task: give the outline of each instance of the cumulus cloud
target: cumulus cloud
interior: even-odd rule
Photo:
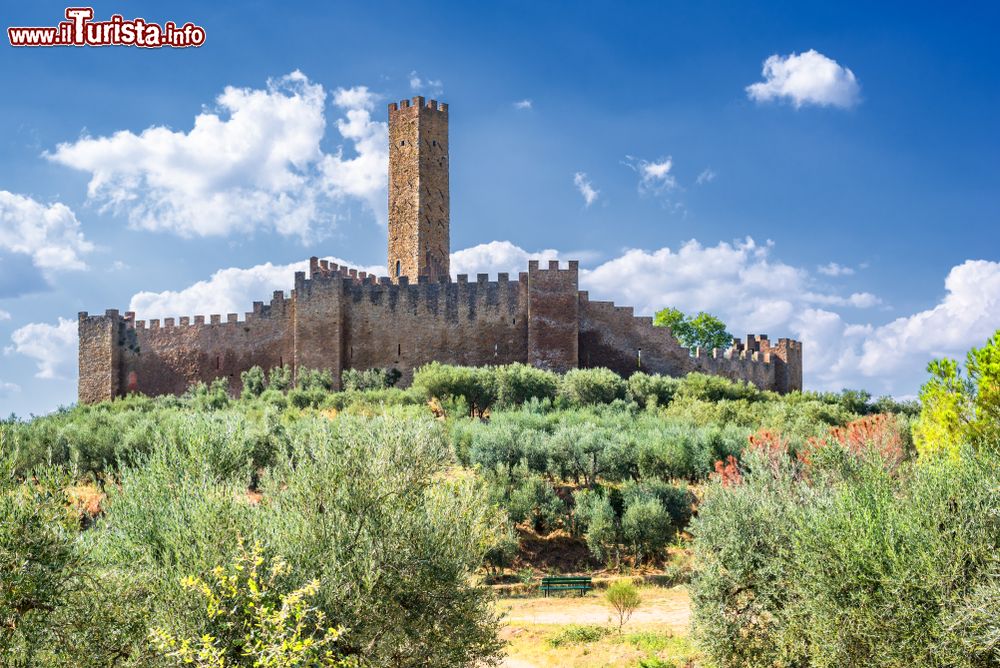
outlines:
[[[61,271],[86,269],[86,265],[82,256],[92,251],[94,247],[84,236],[80,224],[72,210],[61,203],[43,204],[31,198],[0,189],[0,251],[29,256],[33,265],[48,276]]]
[[[599,197],[599,191],[594,188],[586,173],[582,172],[575,172],[573,181],[576,188],[584,199],[585,206],[588,207]]]
[[[10,320],[12,315],[8,312],[1,309],[0,310],[0,321]]]
[[[764,61],[762,72],[764,80],[747,86],[746,90],[749,97],[758,102],[787,99],[797,108],[804,105],[833,106],[843,108],[854,107],[860,100],[860,86],[853,72],[824,55],[812,49],[803,53],[784,56],[772,55]]]
[[[428,94],[437,96],[443,93],[443,83],[440,79],[436,80],[428,79],[422,79],[414,69],[409,76],[409,84],[412,91],[417,92],[425,92]]]
[[[43,379],[75,379],[77,374],[78,322],[74,320],[59,318],[58,324],[40,323],[31,323],[16,330],[11,334],[12,345],[4,349],[6,354],[20,354],[35,360],[37,367],[36,377]]]
[[[908,316],[899,318],[877,329],[864,341],[859,368],[867,377],[888,372],[915,356],[961,356],[972,344],[980,345],[1000,327],[1000,262],[980,260],[970,260],[952,268],[945,280],[945,297],[933,308]]]
[[[770,258],[771,244],[760,244],[749,237],[741,241],[707,246],[693,240],[685,243],[676,250],[667,247],[656,250],[633,249],[590,270],[582,272],[581,283],[595,296],[602,295],[636,307],[637,312],[651,314],[668,305],[687,311],[705,310],[724,317],[732,331],[770,332],[787,321],[811,291],[810,279],[807,271]]]
[[[251,310],[254,301],[269,301],[274,291],[279,290],[289,292],[294,286],[294,274],[298,271],[308,272],[308,259],[299,262],[280,265],[267,263],[246,268],[227,268],[218,270],[208,278],[181,289],[158,292],[145,291],[137,293],[131,298],[129,310],[135,312],[138,319],[164,318],[186,315],[203,315],[237,313],[241,315]],[[341,265],[384,276],[387,270],[384,266],[359,266],[343,259],[331,257],[324,258]]]
[[[673,164],[671,156],[653,161],[636,158],[632,156],[626,156],[625,164],[639,174],[639,189],[641,193],[659,194],[677,188],[676,178],[671,174]]]
[[[508,273],[515,278],[519,272],[526,271],[529,260],[559,260],[562,256],[558,251],[551,249],[534,252],[527,251],[508,241],[495,241],[454,252],[450,257],[452,275],[486,273],[494,276],[502,271]]]
[[[824,275],[834,277],[849,275],[853,275],[855,271],[852,267],[841,265],[835,262],[830,262],[828,263],[817,267],[818,272]]]
[[[323,184],[335,197],[351,196],[363,200],[375,214],[378,221],[383,225],[387,223],[387,197],[388,129],[386,123],[374,121],[371,116],[376,98],[365,86],[360,86],[349,89],[338,88],[333,95],[334,104],[344,112],[345,116],[337,120],[337,128],[342,137],[353,144],[354,157],[345,158],[343,146],[335,154],[325,156],[322,162]]]
[[[52,161],[89,173],[88,198],[106,210],[125,215],[134,227],[189,237],[220,235],[264,229],[307,239],[318,235],[336,220],[330,204],[345,196],[358,197],[374,207],[385,187],[384,167],[386,124],[371,121],[372,95],[363,87],[336,90],[332,100],[344,116],[337,121],[337,128],[356,154],[345,159],[342,148],[330,156],[320,150],[326,127],[325,106],[328,97],[323,87],[310,81],[303,73],[297,71],[268,83],[265,89],[226,87],[216,100],[216,108],[198,113],[189,132],[154,125],[138,134],[122,130],[106,137],[85,137],[62,144],[46,156]]]
[[[514,108],[520,110],[529,110],[533,108],[533,103],[531,99],[523,99],[513,103]]]
[[[717,175],[715,171],[710,168],[706,168],[700,173],[696,179],[696,185],[703,185],[714,181]]]
[[[8,398],[15,394],[19,393],[21,391],[21,387],[14,383],[7,382],[0,380],[0,398]]]

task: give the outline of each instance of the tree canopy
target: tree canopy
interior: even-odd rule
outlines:
[[[728,348],[732,341],[733,335],[727,331],[725,323],[717,317],[705,312],[700,312],[692,317],[673,307],[667,307],[656,313],[654,319],[654,326],[669,327],[682,345],[690,349],[698,347],[708,350],[715,348]]]

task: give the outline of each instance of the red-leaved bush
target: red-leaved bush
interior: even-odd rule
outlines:
[[[887,471],[894,471],[905,458],[903,437],[897,419],[891,414],[878,414],[860,418],[842,427],[832,427],[826,437],[815,437],[808,439],[806,446],[797,456],[808,468],[815,453],[834,444],[841,446],[852,456],[859,459],[875,457]]]
[[[733,455],[729,455],[724,461],[718,459],[714,465],[714,477],[721,482],[723,487],[729,487],[739,485],[743,479],[736,459]]]
[[[768,466],[775,477],[779,476],[783,461],[787,455],[789,442],[782,436],[781,432],[775,429],[762,428],[748,437],[749,444],[744,453],[759,453]]]

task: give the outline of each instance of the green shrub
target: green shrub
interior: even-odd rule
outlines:
[[[669,514],[657,498],[637,498],[627,504],[621,520],[621,530],[623,541],[628,545],[637,565],[645,558],[654,557],[665,548],[676,533]]]
[[[249,369],[241,373],[242,392],[241,397],[246,399],[258,397],[264,392],[266,385],[266,376],[264,370],[259,366],[254,366]]]
[[[462,367],[433,362],[416,370],[414,374],[413,385],[425,393],[428,398],[463,397],[469,404],[474,414],[481,414],[495,402],[497,397],[497,388],[494,370],[488,367]]]
[[[601,562],[608,563],[614,557],[618,557],[617,547],[620,541],[617,516],[608,495],[592,490],[580,490],[574,493],[574,532],[584,535],[590,553]]]
[[[285,555],[291,583],[319,581],[312,605],[325,614],[332,625],[350,628],[351,651],[368,665],[466,665],[489,659],[499,653],[498,618],[491,605],[491,592],[470,577],[506,532],[505,516],[487,503],[487,495],[477,479],[444,477],[450,457],[441,426],[431,418],[340,416],[335,420],[302,416],[288,423],[285,447],[275,450],[273,463],[257,473],[249,458],[238,468],[219,456],[217,443],[227,440],[208,424],[199,440],[157,443],[139,465],[126,467],[109,495],[105,519],[97,526],[95,552],[108,567],[123,566],[145,575],[156,604],[150,622],[180,637],[200,637],[205,631],[203,613],[196,613],[179,581],[186,574],[203,573],[234,559],[240,536],[261,544],[265,553]],[[259,503],[246,490],[255,475],[259,475]]]
[[[532,399],[540,400],[554,400],[557,396],[559,385],[559,376],[554,373],[523,364],[516,363],[509,365],[496,367],[495,373],[498,404],[502,407],[518,406]]]
[[[341,386],[344,391],[356,391],[383,390],[394,386],[402,376],[399,370],[394,368],[374,368],[365,370],[345,369],[341,375]]]
[[[681,381],[676,391],[677,395],[714,402],[725,400],[740,400],[759,401],[766,398],[769,393],[762,391],[752,384],[744,381],[734,381],[718,376],[694,372],[686,375]]]
[[[642,598],[636,586],[629,580],[622,579],[614,582],[608,587],[605,593],[605,600],[612,609],[617,617],[619,634],[621,634],[624,625],[641,604]]]
[[[292,386],[292,380],[293,376],[291,367],[287,365],[272,368],[269,373],[267,385],[269,389],[281,392],[289,390]]]
[[[600,368],[590,369],[572,369],[563,376],[560,388],[560,394],[573,405],[581,406],[596,404],[607,404],[617,399],[624,399],[626,387],[625,382],[619,375],[608,369]]]
[[[296,388],[308,392],[312,391],[327,392],[332,390],[334,381],[331,370],[327,369],[319,369],[299,368],[296,373]]]
[[[627,383],[628,397],[643,407],[654,405],[666,406],[672,401],[681,383],[679,379],[666,376],[654,375],[649,375],[638,371],[629,377]]]
[[[1000,614],[1000,597],[990,595],[998,565],[995,548],[1000,534],[1000,467],[992,458],[967,452],[958,459],[938,458],[920,465],[904,464],[902,470],[875,458],[851,457],[848,466],[812,461],[804,468],[780,454],[753,453],[739,483],[713,484],[706,493],[692,527],[698,569],[691,585],[695,635],[711,661],[720,666],[765,665],[864,665],[878,668],[911,665],[981,666],[996,648],[993,622]]]
[[[203,601],[196,607],[202,614],[203,634],[186,637],[164,628],[155,628],[151,633],[153,642],[167,663],[181,667],[212,668],[247,665],[257,668],[280,668],[301,666],[305,668],[344,667],[354,664],[342,658],[338,642],[345,629],[326,626],[326,614],[309,604],[320,584],[315,580],[293,590],[284,581],[291,570],[281,559],[265,560],[259,546],[247,551],[242,545],[230,566],[214,568],[207,577],[189,576],[182,579],[182,586]]]
[[[653,479],[638,481],[630,481],[623,486],[622,491],[625,506],[629,507],[632,503],[648,499],[656,499],[668,514],[672,528],[668,540],[676,530],[686,528],[692,516],[692,506],[695,500],[693,495],[685,485],[673,485],[661,480]]]
[[[560,525],[565,515],[565,505],[557,495],[549,482],[537,476],[530,476],[512,490],[506,504],[512,520],[527,523],[539,532],[548,531]]]
[[[558,648],[568,645],[579,644],[584,644],[597,642],[609,634],[609,629],[596,625],[583,625],[571,624],[563,627],[549,638],[547,642],[551,647]]]

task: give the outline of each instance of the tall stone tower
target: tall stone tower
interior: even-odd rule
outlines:
[[[432,280],[449,275],[450,219],[448,133],[448,105],[418,96],[408,100],[389,104],[389,151],[388,270],[391,278],[427,276]]]

